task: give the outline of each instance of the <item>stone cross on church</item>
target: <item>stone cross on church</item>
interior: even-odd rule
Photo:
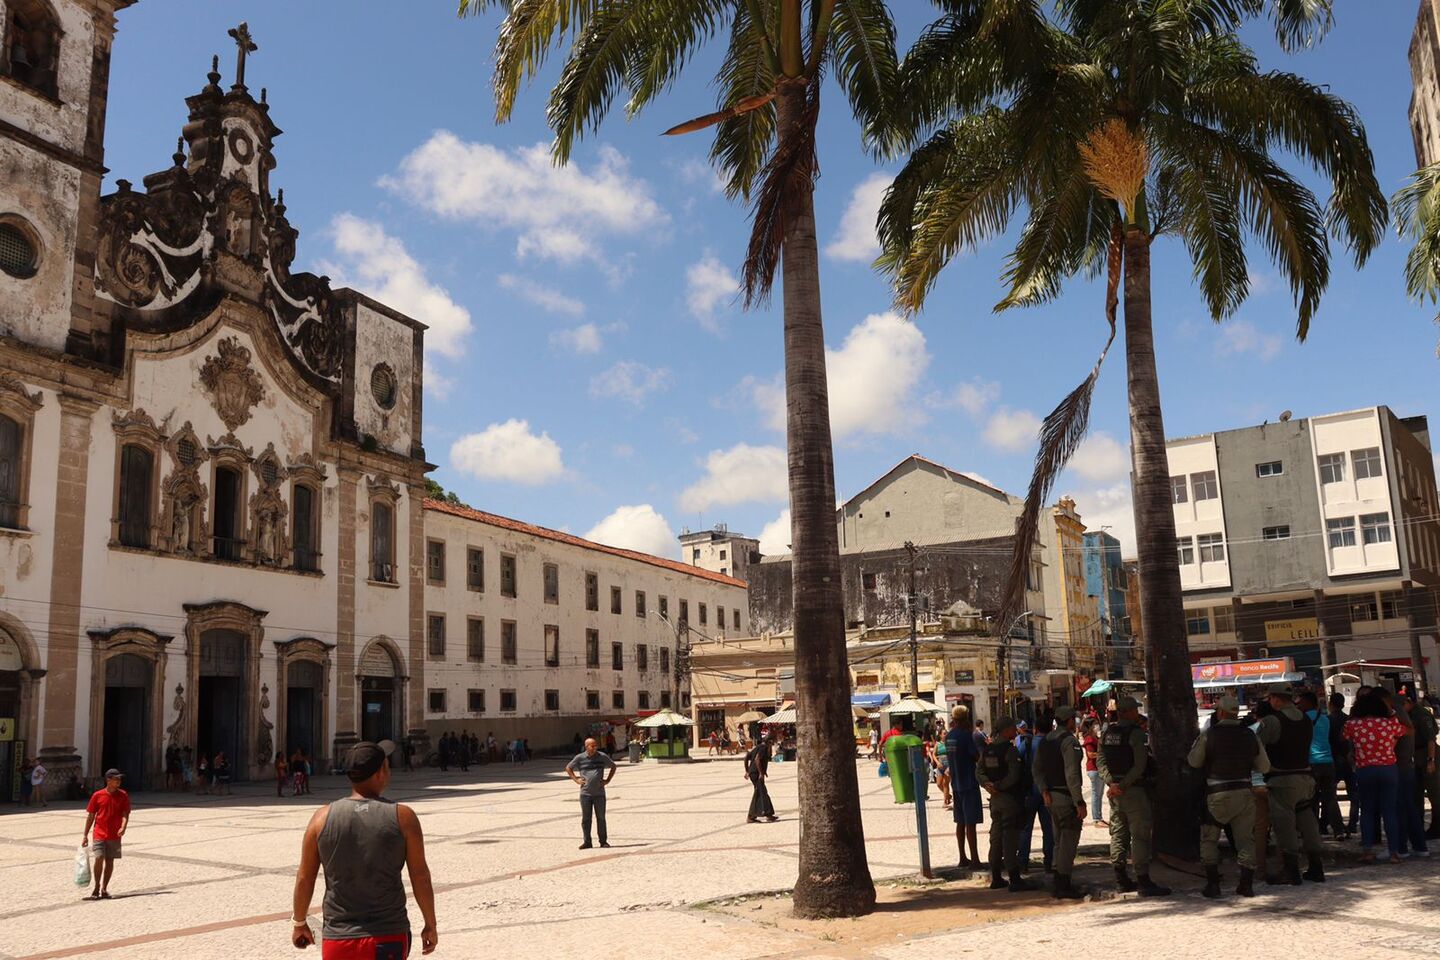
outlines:
[[[235,89],[245,89],[245,71],[248,54],[258,51],[258,46],[253,40],[248,29],[248,22],[243,22],[236,27],[229,30],[228,35],[234,39],[238,47]]]

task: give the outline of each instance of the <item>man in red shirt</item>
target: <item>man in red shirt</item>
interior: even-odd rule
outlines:
[[[108,888],[115,860],[121,858],[121,841],[128,826],[131,809],[128,793],[121,788],[123,776],[119,769],[111,768],[105,774],[106,786],[92,795],[87,806],[87,820],[81,846],[89,845],[93,828],[94,888],[86,900],[110,899]]]

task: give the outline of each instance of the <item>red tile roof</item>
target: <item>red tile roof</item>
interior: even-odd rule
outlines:
[[[730,586],[747,588],[745,581],[670,559],[602,544],[559,531],[523,522],[491,513],[432,499],[425,499],[422,504],[425,510],[443,513],[460,518],[585,549],[592,550],[670,570],[676,573],[708,580]]]

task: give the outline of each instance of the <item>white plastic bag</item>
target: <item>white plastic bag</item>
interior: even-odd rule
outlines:
[[[74,860],[74,882],[77,887],[84,887],[89,885],[92,878],[87,846],[82,845],[77,850]]]

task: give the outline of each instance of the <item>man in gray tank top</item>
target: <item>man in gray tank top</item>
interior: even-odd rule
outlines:
[[[379,743],[361,742],[352,747],[347,766],[352,795],[315,811],[305,832],[293,896],[292,944],[302,949],[316,942],[306,919],[319,870],[323,864],[327,886],[323,904],[323,957],[329,960],[405,960],[411,941],[406,897],[401,878],[401,868],[407,868],[415,898],[423,917],[422,953],[431,954],[437,942],[433,887],[425,857],[422,831],[412,809],[385,799],[382,795],[390,781],[390,757],[397,745],[387,740]]]

